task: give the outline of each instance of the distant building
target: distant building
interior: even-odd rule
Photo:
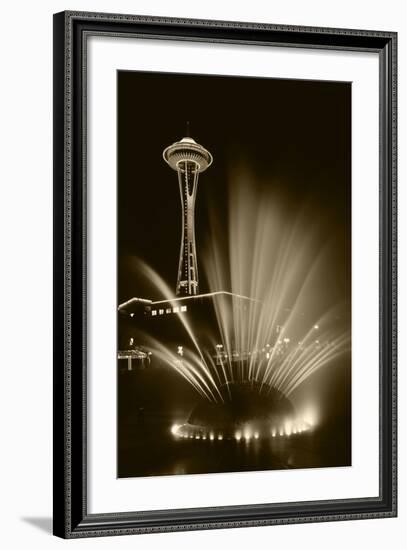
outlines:
[[[175,297],[170,300],[149,301],[135,298],[124,303],[119,306],[119,333],[123,336],[125,341],[120,342],[122,350],[131,338],[136,339],[133,335],[139,332],[149,335],[171,349],[176,350],[180,347],[187,349],[193,348],[191,333],[198,339],[200,348],[214,354],[223,340],[221,323],[220,319],[227,321],[245,314],[259,306],[256,300],[224,291],[189,296]],[[236,342],[230,342],[230,346],[236,352]]]

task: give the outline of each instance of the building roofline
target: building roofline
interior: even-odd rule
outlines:
[[[120,310],[134,303],[153,304],[152,300],[142,298],[134,297],[128,300],[129,301],[124,302],[118,306],[118,310]]]
[[[194,295],[177,297],[175,295],[173,298],[161,300],[154,301],[147,299],[137,298],[133,298],[119,305],[118,308],[120,310],[126,307],[135,303],[141,302],[152,306],[162,304],[169,303],[192,300],[220,295],[226,295],[254,302],[258,302],[258,300],[250,297],[226,291],[216,291],[214,292]]]
[[[169,299],[164,300],[152,301],[151,305],[155,305],[157,304],[171,302],[188,300],[209,297],[219,295],[226,295],[255,302],[259,300],[242,295],[226,291],[215,291],[215,292],[186,296],[176,297]]]

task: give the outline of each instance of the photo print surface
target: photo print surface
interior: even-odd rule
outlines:
[[[351,466],[351,83],[341,82],[119,71],[117,78],[118,239],[117,276],[117,477],[149,476]]]

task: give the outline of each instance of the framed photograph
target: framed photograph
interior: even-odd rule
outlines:
[[[392,32],[286,26],[63,11],[54,18],[54,534],[65,538],[337,520],[393,517],[397,514],[396,376],[396,34]]]

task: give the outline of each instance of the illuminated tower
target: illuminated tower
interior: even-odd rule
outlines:
[[[211,154],[202,146],[189,137],[185,137],[166,148],[163,153],[163,158],[171,168],[177,171],[182,205],[182,232],[178,274],[176,289],[176,295],[194,295],[199,293],[198,287],[199,283],[195,238],[195,226],[194,215],[199,173],[205,171],[211,164],[213,159]]]

